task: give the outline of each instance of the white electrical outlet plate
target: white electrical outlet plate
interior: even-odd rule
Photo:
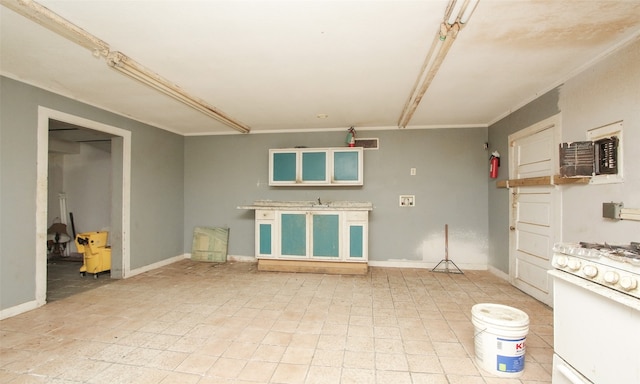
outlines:
[[[415,174],[416,176],[416,168],[410,168],[410,175],[414,176]]]
[[[402,207],[411,207],[415,206],[415,195],[400,195],[399,198],[399,206]]]

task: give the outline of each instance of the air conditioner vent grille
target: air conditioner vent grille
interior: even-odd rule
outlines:
[[[594,171],[594,142],[589,141],[580,142],[562,143],[560,146],[560,174],[562,177],[583,176],[591,176]]]

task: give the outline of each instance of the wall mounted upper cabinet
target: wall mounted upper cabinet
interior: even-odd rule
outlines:
[[[274,186],[328,186],[351,185],[363,185],[363,148],[305,148],[271,149],[269,153],[269,185]]]

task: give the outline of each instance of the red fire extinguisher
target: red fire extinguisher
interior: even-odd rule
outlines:
[[[500,155],[498,151],[494,151],[491,156],[490,159],[490,177],[494,179],[498,177],[498,169],[500,165]]]
[[[346,140],[348,147],[355,147],[355,144],[356,132],[354,127],[350,127],[348,130],[348,132]]]

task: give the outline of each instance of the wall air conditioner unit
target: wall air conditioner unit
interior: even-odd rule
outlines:
[[[584,141],[565,143],[560,144],[560,175],[563,177],[578,177],[604,175],[614,175],[618,174],[619,161],[618,156],[619,140],[616,135],[611,137],[603,138],[593,141]]]

